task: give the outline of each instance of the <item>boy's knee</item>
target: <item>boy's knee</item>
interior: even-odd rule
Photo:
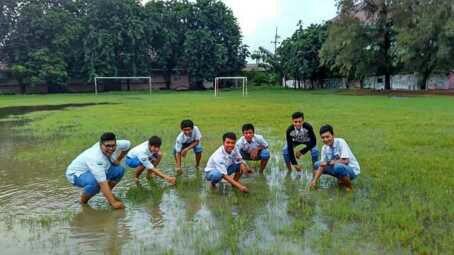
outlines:
[[[107,178],[108,176],[108,180],[112,181],[116,181],[117,182],[121,180],[121,179],[124,175],[125,170],[123,166],[119,165],[115,166],[112,166],[111,169],[110,168]]]
[[[97,182],[93,182],[88,184],[82,189],[84,190],[84,194],[86,195],[93,196],[100,192],[100,187],[98,183]]]
[[[261,149],[260,156],[262,160],[268,160],[270,157],[270,153],[267,149],[263,149],[262,151]]]
[[[220,172],[216,170],[211,170],[211,171],[206,173],[206,180],[212,182],[214,184],[215,184],[221,181],[223,177],[223,174]]]
[[[197,153],[198,154],[203,152],[203,148],[200,144],[194,147],[194,153]]]

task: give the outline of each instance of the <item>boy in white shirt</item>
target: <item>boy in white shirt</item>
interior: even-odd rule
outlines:
[[[114,133],[108,132],[102,135],[99,142],[83,152],[71,162],[66,171],[66,179],[75,186],[83,188],[83,191],[80,197],[80,203],[85,204],[95,195],[101,191],[102,193],[113,208],[118,209],[124,208],[123,203],[113,195],[112,191],[124,175],[124,168],[119,164],[130,148],[130,142],[127,140],[116,140]]]
[[[247,173],[248,167],[243,160],[239,151],[235,148],[236,136],[233,132],[228,132],[223,135],[223,145],[218,148],[211,156],[208,161],[207,165],[205,169],[205,174],[206,180],[211,182],[212,187],[215,188],[217,183],[224,179],[228,182],[234,187],[243,192],[248,192],[248,188],[239,182],[239,180],[243,173]],[[230,175],[234,175],[233,177]]]
[[[255,130],[253,124],[248,123],[242,126],[242,130],[243,136],[237,141],[236,146],[240,152],[244,160],[253,160],[255,161],[260,160],[260,168],[259,170],[262,174],[264,170],[270,157],[270,154],[268,148],[268,144],[266,140],[261,135],[255,134]]]
[[[165,174],[160,170],[156,167],[160,162],[162,156],[160,152],[160,147],[162,142],[160,137],[156,136],[152,136],[148,141],[146,141],[130,150],[126,157],[126,164],[130,167],[135,169],[135,181],[139,183],[139,178],[143,171],[147,168],[147,178],[150,178],[152,173],[164,179],[168,182],[173,185],[176,183],[176,178]]]
[[[190,120],[183,120],[180,125],[181,131],[179,135],[177,136],[176,141],[173,152],[175,157],[176,163],[176,168],[177,172],[181,172],[181,164],[182,158],[186,156],[187,152],[192,149],[194,151],[196,163],[196,168],[199,167],[202,155],[203,149],[200,141],[202,137],[201,133],[198,127],[193,125],[195,124]]]
[[[352,191],[352,187],[351,180],[355,179],[360,173],[360,167],[358,162],[345,140],[341,138],[335,138],[332,126],[328,125],[325,125],[320,128],[320,135],[324,144],[322,148],[321,161],[315,163],[316,168],[313,179],[310,184],[313,189],[316,185],[318,180],[322,174],[327,174],[336,177],[340,186],[345,188],[348,191]]]

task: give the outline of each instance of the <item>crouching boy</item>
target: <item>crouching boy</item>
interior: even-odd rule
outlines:
[[[218,148],[211,156],[208,161],[207,165],[205,169],[205,176],[207,181],[211,182],[211,186],[215,188],[217,183],[224,179],[228,182],[234,187],[243,192],[248,192],[248,188],[242,184],[241,184],[239,180],[243,173],[245,173],[248,171],[248,167],[243,160],[240,153],[235,147],[236,140],[236,136],[233,132],[228,132],[223,135],[223,145]]]

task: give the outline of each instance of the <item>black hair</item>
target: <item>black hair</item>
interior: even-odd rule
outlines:
[[[253,124],[249,123],[245,124],[242,126],[242,132],[246,131],[247,130],[252,130],[254,133],[255,131]]]
[[[325,125],[323,125],[320,129],[320,135],[322,135],[323,133],[330,132],[333,136],[334,134],[333,127],[331,125],[327,124]]]
[[[294,112],[292,115],[292,119],[295,119],[300,118],[304,119],[304,113],[302,112]]]
[[[156,136],[153,136],[149,138],[148,143],[149,146],[153,146],[160,147],[162,143],[162,141],[160,137]]]
[[[194,124],[191,120],[187,119],[188,120],[183,120],[180,125],[181,129],[185,128],[189,128],[188,127],[192,129],[193,129],[194,125]]]
[[[106,141],[109,141],[116,140],[116,137],[114,133],[110,132],[106,132],[102,134],[100,138],[100,142],[103,143]]]
[[[237,141],[235,140],[237,140],[236,134],[232,132],[228,132],[224,134],[223,136],[223,140],[224,142],[227,138],[233,140]]]

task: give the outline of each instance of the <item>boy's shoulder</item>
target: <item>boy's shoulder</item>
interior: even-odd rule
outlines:
[[[313,129],[313,128],[311,124],[307,122],[304,122],[303,124],[303,128],[309,129]]]

